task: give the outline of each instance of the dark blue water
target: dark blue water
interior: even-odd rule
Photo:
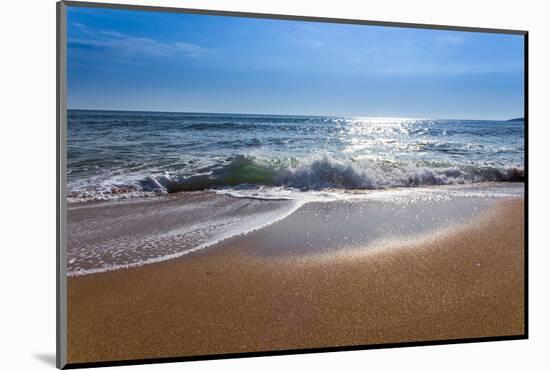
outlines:
[[[183,191],[213,189],[255,189],[261,191],[279,190],[376,189],[380,188],[454,184],[494,181],[522,181],[524,164],[524,121],[429,120],[386,118],[284,116],[262,115],[88,111],[69,110],[68,115],[68,187],[70,200],[105,199]]]

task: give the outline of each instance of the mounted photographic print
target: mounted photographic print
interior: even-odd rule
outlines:
[[[352,20],[73,2],[60,2],[58,8],[58,367],[79,367],[329,351],[527,338],[526,213],[527,151],[527,32]]]

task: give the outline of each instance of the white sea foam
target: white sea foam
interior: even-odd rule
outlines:
[[[479,198],[479,205],[495,198],[523,197],[524,188],[522,184],[483,184],[474,186],[468,185],[359,191],[301,191],[283,188],[253,189],[230,189],[213,192],[203,192],[182,196],[178,195],[142,200],[71,205],[69,209],[69,235],[67,255],[69,277],[143,265],[172,259],[213,246],[224,240],[258,230],[285,219],[306,204],[313,202],[360,202],[364,204],[393,204],[398,207],[414,204],[418,207],[444,202],[459,198]]]
[[[140,197],[183,191],[222,189],[261,188],[268,195],[273,192],[280,193],[282,188],[316,192],[334,189],[356,190],[439,185],[466,184],[485,182],[505,182],[522,181],[524,174],[523,169],[514,167],[504,168],[476,165],[451,166],[440,164],[427,164],[364,160],[359,162],[346,157],[334,158],[325,154],[321,154],[300,160],[272,160],[238,155],[220,160],[196,170],[192,175],[176,174],[167,172],[148,175],[139,173],[127,178],[112,176],[104,181],[91,181],[101,184],[95,188],[88,182],[72,184],[73,189],[68,198],[69,202],[77,202],[91,200],[105,200]],[[312,194],[317,199],[320,194]]]
[[[68,262],[67,271],[69,276],[76,276],[138,266],[173,259],[209,247],[229,238],[246,234],[265,227],[285,218],[301,206],[303,202],[295,201],[276,202],[276,205],[261,206],[248,205],[241,201],[226,202],[214,200],[199,204],[157,205],[153,214],[127,213],[119,217],[103,218],[99,216],[92,221],[88,220],[71,223],[67,258]],[[113,204],[104,204],[104,208],[110,208]],[[102,213],[96,204],[94,211]],[[209,207],[219,207],[210,211]],[[189,215],[197,215],[189,220]],[[152,223],[158,223],[158,227]]]
[[[245,198],[267,200],[297,200],[305,203],[310,202],[327,202],[343,200],[377,200],[389,202],[436,200],[450,199],[454,197],[463,198],[511,198],[524,196],[524,185],[511,183],[480,183],[475,185],[469,184],[438,186],[411,187],[380,189],[355,190],[335,189],[320,191],[302,191],[298,189],[282,187],[249,187],[231,188],[215,190],[216,193],[227,195],[237,198]]]

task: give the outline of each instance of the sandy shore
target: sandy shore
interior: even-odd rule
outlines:
[[[169,261],[133,268],[68,278],[68,359],[70,363],[305,348],[511,335],[524,334],[524,230],[523,199],[502,201],[465,224],[417,238],[380,241],[380,248],[346,248],[293,255],[261,253],[254,247],[263,243],[270,228],[283,226],[276,224],[243,237],[229,239],[218,246]],[[281,238],[282,245],[291,241]]]

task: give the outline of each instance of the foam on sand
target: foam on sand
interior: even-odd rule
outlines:
[[[297,201],[269,201],[240,199],[204,193],[196,195],[166,199],[151,199],[118,203],[109,202],[75,206],[69,209],[69,232],[67,256],[67,269],[69,277],[144,265],[150,263],[168,260],[208,247],[228,238],[248,233],[266,226],[286,217],[300,207],[301,203]]]
[[[496,198],[521,197],[523,193],[523,184],[488,184],[479,186],[458,186],[359,191],[303,192],[281,188],[268,192],[249,189],[216,192],[192,192],[147,199],[73,204],[68,207],[68,276],[75,276],[144,265],[171,259],[215,245],[227,239],[264,229],[266,237],[257,249],[268,253],[289,253],[354,246],[368,246],[371,242],[391,236],[410,236],[463,222],[480,212]],[[287,239],[288,251],[279,246],[281,237]],[[283,228],[267,227],[281,222]],[[297,211],[296,217],[288,217]]]

